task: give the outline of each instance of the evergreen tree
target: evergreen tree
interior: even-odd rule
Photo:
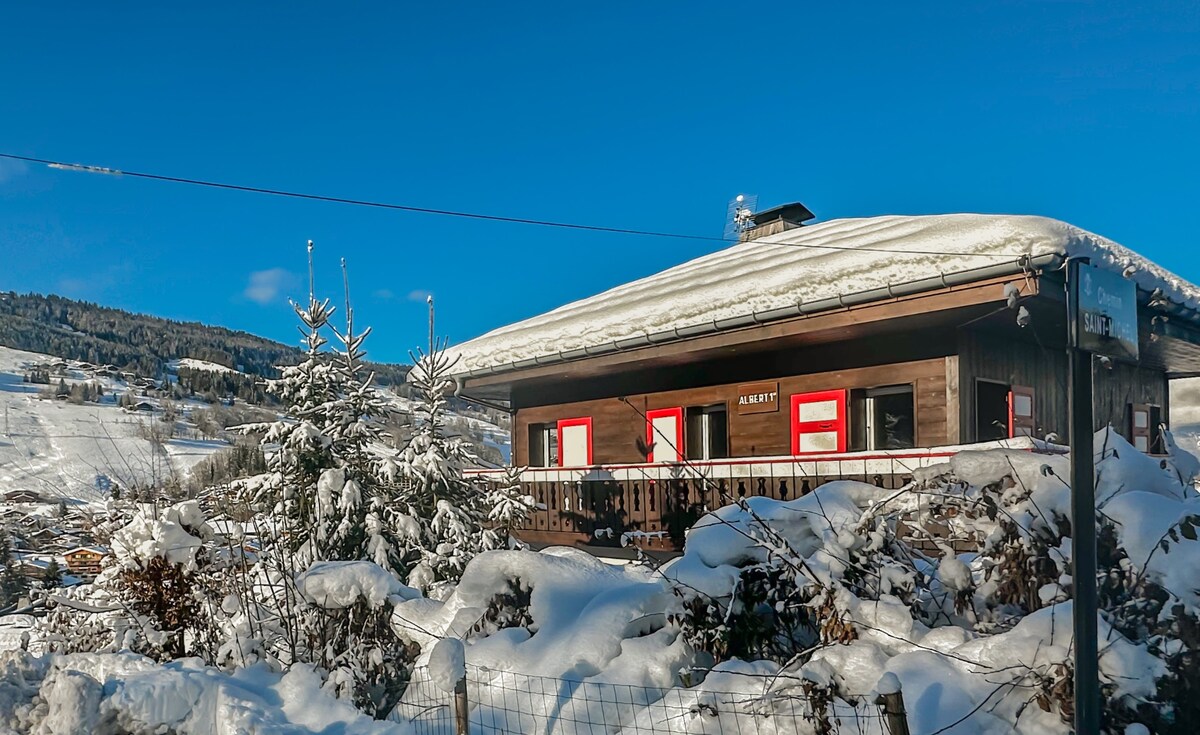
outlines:
[[[503,472],[497,482],[489,492],[486,500],[490,525],[489,532],[495,536],[494,546],[500,548],[525,548],[523,544],[514,536],[513,532],[523,527],[538,505],[532,496],[524,493],[520,480],[525,468],[510,467]]]
[[[479,552],[502,545],[496,535],[485,531],[486,508],[485,499],[479,488],[467,481],[462,470],[474,460],[467,444],[460,439],[448,437],[445,431],[446,403],[455,386],[449,372],[453,365],[445,354],[445,343],[434,340],[429,353],[420,352],[413,356],[415,364],[409,378],[420,397],[415,413],[418,428],[400,454],[399,469],[408,482],[402,497],[407,507],[406,525],[413,529],[407,536],[408,563],[413,570],[409,577],[409,584],[424,589],[440,583],[457,581],[469,560]]]
[[[392,464],[383,462],[370,449],[385,440],[374,419],[385,412],[385,405],[372,384],[372,375],[364,370],[362,345],[371,330],[356,335],[348,296],[345,331],[338,331],[329,324],[334,311],[327,299],[319,301],[311,289],[307,306],[292,304],[303,326],[307,351],[306,358],[298,365],[284,369],[283,376],[269,385],[284,407],[288,420],[269,424],[261,442],[280,447],[270,454],[268,466],[276,480],[262,488],[263,496],[282,513],[287,529],[287,540],[299,569],[319,560],[372,560],[399,578],[407,572],[394,512],[397,488]],[[341,349],[333,353],[323,350],[327,342],[322,332],[332,331]]]
[[[56,559],[52,558],[46,568],[43,572],[41,581],[44,589],[49,589],[61,587],[63,579],[63,573],[61,568]]]
[[[21,596],[28,592],[28,581],[18,568],[12,554],[10,532],[6,529],[0,529],[0,607],[8,607],[15,604]]]

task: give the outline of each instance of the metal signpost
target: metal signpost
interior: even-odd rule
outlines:
[[[1098,671],[1097,615],[1098,609],[1095,515],[1093,385],[1092,354],[1134,361],[1138,359],[1136,285],[1118,274],[1096,268],[1074,258],[1068,265],[1069,402],[1071,458],[1073,579],[1074,669],[1075,731],[1077,735],[1092,735],[1100,732],[1100,695]]]

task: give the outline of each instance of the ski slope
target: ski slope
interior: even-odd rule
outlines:
[[[39,391],[47,386],[23,383],[23,376],[31,366],[57,360],[44,355],[0,347],[0,492],[21,489],[36,491],[46,498],[97,503],[109,496],[96,482],[99,475],[125,486],[159,482],[173,476],[182,478],[193,465],[227,445],[219,440],[172,439],[159,447],[141,435],[144,425],[158,420],[157,414],[132,414],[117,407],[117,397],[129,388],[118,379],[89,377],[81,371],[69,369],[65,380],[69,384],[87,379],[102,385],[106,394],[102,402],[77,405],[64,401],[39,398]]]

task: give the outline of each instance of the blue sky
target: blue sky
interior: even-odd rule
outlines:
[[[402,3],[79,3],[7,3],[0,7],[0,151],[189,177],[480,212],[719,236],[728,198],[741,191],[757,193],[763,206],[800,199],[823,219],[891,213],[1014,212],[1050,215],[1114,238],[1194,281],[1200,280],[1195,213],[1200,194],[1200,3],[1173,3],[714,3],[476,4]],[[438,298],[439,332],[457,341],[708,252],[720,244],[558,231],[296,201],[0,163],[0,289],[57,293],[178,319],[196,319],[292,342],[296,331],[285,297],[300,296],[306,239],[317,241],[318,285],[338,299],[337,258],[348,258],[358,319],[376,328],[368,349],[376,360],[402,361],[425,333],[423,294]]]

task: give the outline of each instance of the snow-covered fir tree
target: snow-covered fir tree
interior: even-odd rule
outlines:
[[[364,342],[371,329],[356,334],[348,295],[344,330],[335,329],[330,322],[335,310],[327,299],[319,301],[311,287],[307,305],[293,304],[304,334],[308,356],[298,365],[284,369],[282,376],[267,386],[285,406],[285,418],[264,426],[262,446],[277,448],[268,455],[268,473],[243,486],[253,489],[260,507],[270,507],[279,523],[296,568],[302,570],[314,562],[329,560],[372,560],[399,577],[407,573],[393,516],[397,489],[393,464],[377,453],[385,441],[377,421],[387,409],[372,383],[373,375],[364,369]],[[326,330],[334,335],[339,349],[327,352]]]
[[[525,548],[524,544],[517,539],[513,532],[523,527],[538,505],[534,498],[524,492],[520,480],[525,468],[517,467],[509,467],[504,470],[488,492],[486,502],[488,509],[489,531],[495,539],[490,545],[496,548]]]
[[[450,376],[452,363],[446,355],[444,342],[433,340],[428,353],[421,351],[416,354],[409,380],[421,397],[415,411],[416,431],[400,454],[398,465],[400,475],[408,481],[401,497],[408,510],[404,519],[407,529],[407,561],[412,571],[407,579],[410,585],[425,590],[441,583],[457,581],[469,560],[480,552],[502,546],[502,541],[484,527],[488,516],[487,496],[481,487],[467,480],[463,471],[474,459],[467,444],[459,438],[447,436],[445,425],[447,398],[454,391],[454,382]]]

